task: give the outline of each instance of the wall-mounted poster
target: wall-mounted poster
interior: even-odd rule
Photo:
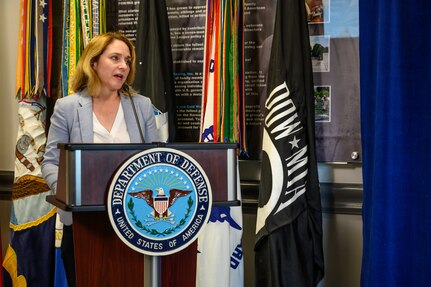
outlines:
[[[177,140],[185,142],[198,142],[200,125],[203,72],[203,58],[205,31],[205,22],[206,0],[166,0],[167,9],[170,28],[171,41],[174,71],[175,89],[177,108]]]
[[[351,155],[354,151],[360,154],[361,150],[360,140],[359,77],[359,17],[358,0],[304,0],[308,14],[310,41],[310,48],[315,88],[316,144],[318,160],[322,162],[348,162],[352,161]],[[246,113],[249,153],[251,159],[259,159],[262,141],[263,105],[266,98],[266,79],[271,48],[276,1],[254,0],[247,0],[245,4],[245,53],[246,57],[245,72]]]
[[[316,22],[309,22],[310,40],[314,76],[315,94],[316,140],[317,157],[319,161],[328,162],[343,162],[360,161],[360,157],[356,159],[352,158],[352,153],[361,153],[360,130],[359,71],[359,15],[358,0],[321,0],[323,11],[328,11],[325,15],[322,23]]]
[[[267,76],[271,51],[275,16],[275,7],[276,1],[260,0],[245,0],[244,14],[245,66],[245,97],[246,119],[246,134],[248,149],[248,159],[260,159],[262,146],[264,111],[264,104],[266,99],[267,87]]]
[[[140,1],[120,0],[114,1],[107,1],[106,5],[107,21],[107,31],[116,31],[120,32],[129,38],[133,42],[136,40],[137,28],[139,13],[139,9]]]

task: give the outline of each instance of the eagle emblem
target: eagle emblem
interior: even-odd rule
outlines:
[[[156,220],[158,220],[161,218],[165,220],[169,217],[169,208],[175,203],[178,198],[183,197],[191,193],[191,190],[170,189],[169,194],[169,198],[165,193],[163,188],[156,188],[157,196],[153,197],[153,192],[151,189],[128,193],[132,196],[137,198],[144,199],[149,206],[153,208],[153,215]]]

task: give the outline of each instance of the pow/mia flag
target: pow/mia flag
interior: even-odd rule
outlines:
[[[264,126],[261,181],[256,231],[257,235],[255,249],[256,286],[316,286],[323,276],[322,222],[320,196],[315,152],[314,131],[314,102],[312,72],[307,21],[304,0],[278,1],[268,77],[268,94],[265,104],[265,117]]]

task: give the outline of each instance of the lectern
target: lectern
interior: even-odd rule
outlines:
[[[178,143],[166,144],[162,143],[146,144],[73,144],[59,144],[60,158],[57,190],[56,195],[48,196],[47,200],[59,208],[73,213],[73,224],[76,276],[77,286],[144,286],[149,274],[143,271],[148,269],[144,264],[144,255],[132,249],[120,240],[111,225],[106,208],[107,192],[112,179],[118,168],[131,157],[144,150],[162,147],[178,150],[191,156],[204,170],[211,185],[213,204],[227,205],[238,205],[237,195],[237,144],[207,143],[209,144]],[[159,276],[159,286],[195,286],[196,256],[196,242],[177,253],[160,257],[160,265],[152,276]]]

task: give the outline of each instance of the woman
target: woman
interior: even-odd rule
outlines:
[[[46,150],[42,167],[42,173],[48,185],[55,193],[57,182],[59,156],[58,143],[137,143],[158,141],[157,129],[151,102],[148,98],[138,95],[128,86],[133,82],[135,75],[135,51],[131,42],[122,34],[115,32],[95,36],[85,49],[79,61],[71,82],[71,87],[76,93],[63,98],[56,101],[48,135]],[[62,254],[66,269],[67,278],[70,286],[75,286],[75,281],[72,232],[71,227],[72,221],[71,214],[59,211],[60,219],[65,226],[63,234],[62,249]]]

